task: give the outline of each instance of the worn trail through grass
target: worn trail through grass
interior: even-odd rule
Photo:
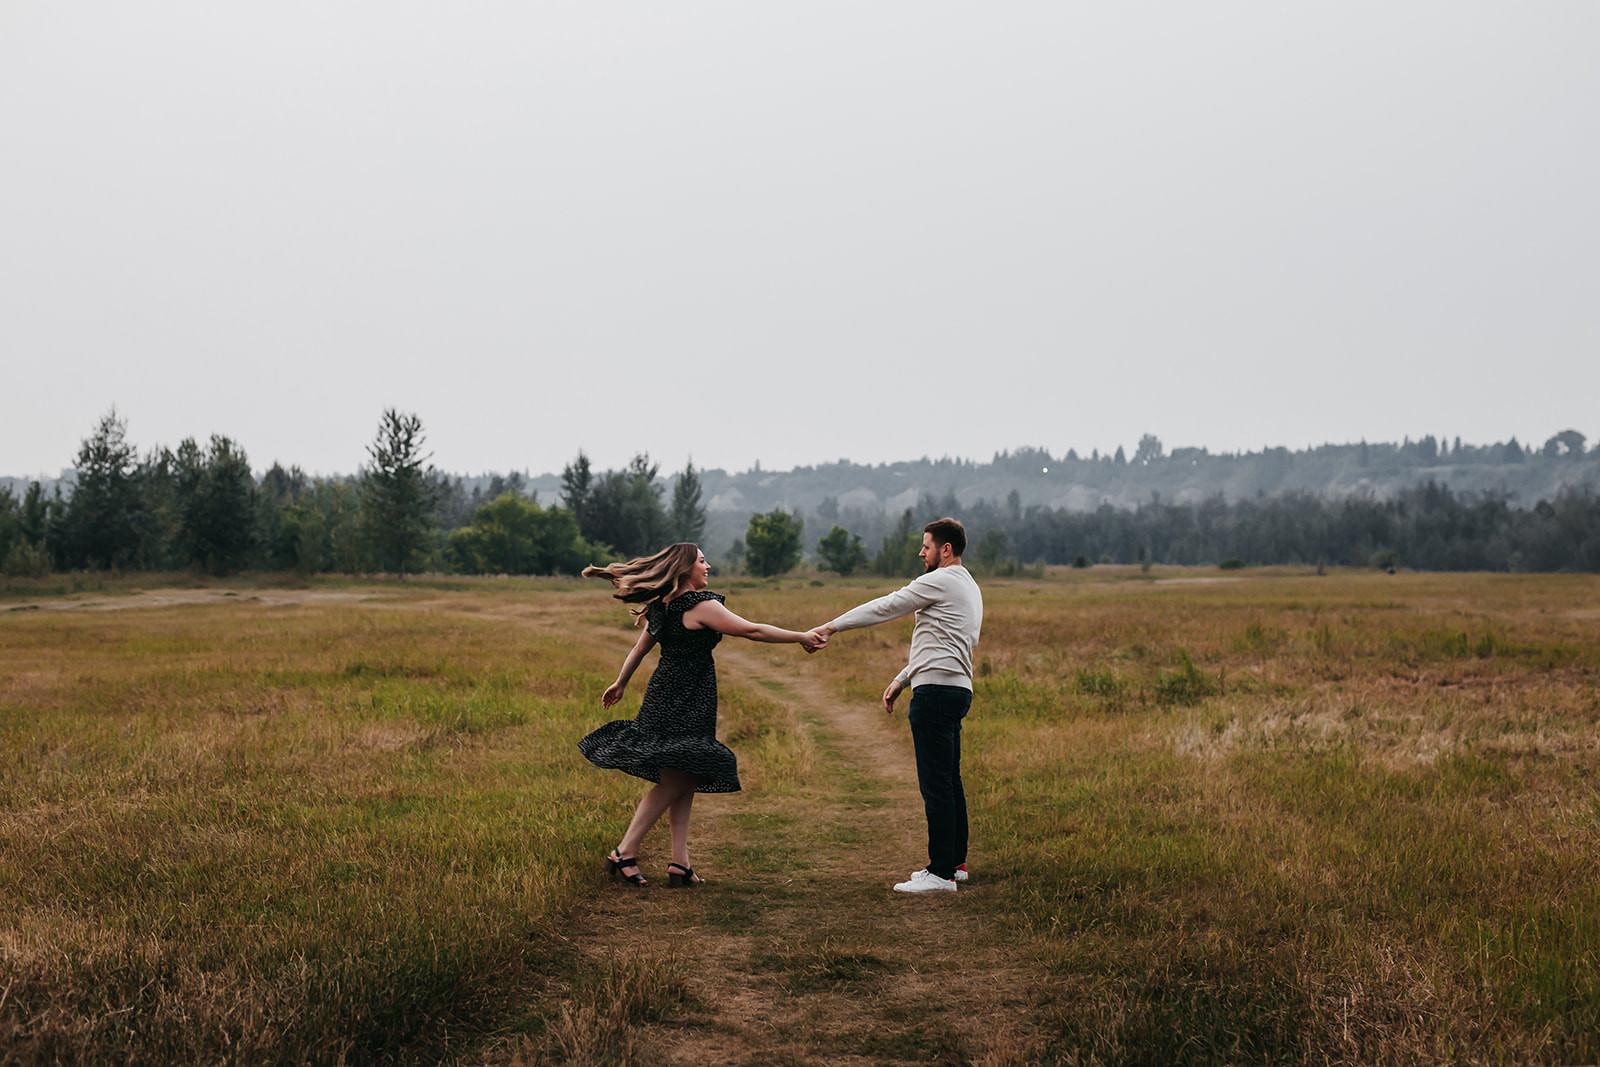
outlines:
[[[664,824],[647,841],[642,866],[654,884],[644,891],[621,885],[602,896],[572,931],[573,950],[589,960],[576,973],[626,974],[628,984],[677,984],[676,1002],[652,1012],[621,1041],[604,1033],[605,999],[624,992],[613,983],[568,992],[567,1031],[548,1034],[542,1059],[643,1058],[688,1063],[1025,1062],[1035,1041],[1032,1024],[1041,976],[1018,956],[988,911],[980,864],[959,893],[909,897],[890,888],[926,860],[925,828],[902,707],[891,723],[879,707],[842,700],[800,660],[725,641],[718,654],[722,686],[757,686],[784,707],[815,750],[810,771],[800,788],[778,791],[749,787],[737,796],[697,800],[693,859],[709,884],[694,890],[666,889]]]

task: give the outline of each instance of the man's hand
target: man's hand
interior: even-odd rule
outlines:
[[[814,653],[827,646],[828,640],[836,630],[829,624],[822,624],[808,632],[809,640],[802,643],[807,653]]]
[[[807,632],[806,637],[801,641],[802,646],[808,654],[814,653],[826,647],[828,640],[828,634],[820,627]]]
[[[892,713],[894,709],[894,703],[904,688],[904,684],[897,678],[889,684],[882,694],[883,707],[886,713]]]

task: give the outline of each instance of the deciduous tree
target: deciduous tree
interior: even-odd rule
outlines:
[[[536,574],[577,573],[596,556],[591,548],[581,537],[576,519],[569,510],[561,507],[541,508],[537,502],[510,491],[477,508],[469,525],[451,533],[450,547],[458,568],[467,573]]]
[[[859,535],[851,535],[841,526],[835,524],[817,545],[818,565],[846,577],[864,565],[867,557]]]
[[[801,557],[801,535],[803,528],[803,520],[798,512],[792,514],[780,508],[768,513],[751,515],[746,533],[745,559],[751,573],[764,578],[785,573],[797,565]]]

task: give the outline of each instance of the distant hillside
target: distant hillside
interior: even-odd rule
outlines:
[[[876,545],[907,507],[917,509],[924,498],[956,504],[943,510],[965,510],[981,502],[1002,507],[1015,492],[1014,506],[1089,511],[1102,507],[1131,508],[1155,500],[1188,505],[1219,496],[1229,501],[1301,491],[1336,499],[1359,495],[1391,500],[1402,491],[1431,480],[1462,494],[1496,493],[1524,507],[1554,497],[1562,488],[1600,487],[1600,448],[1584,450],[1584,437],[1568,432],[1538,449],[1526,449],[1515,441],[1485,446],[1441,446],[1430,436],[1415,442],[1329,445],[1298,451],[1279,448],[1240,454],[1212,454],[1203,449],[1166,450],[1148,436],[1134,456],[1055,457],[1045,450],[1026,448],[999,454],[987,463],[946,459],[863,466],[846,461],[779,472],[710,470],[699,472],[709,515],[705,543],[717,555],[744,532],[749,514],[780,508],[800,511],[806,519],[806,540],[812,544],[836,522]],[[554,475],[531,480],[546,501],[559,499],[560,478]]]

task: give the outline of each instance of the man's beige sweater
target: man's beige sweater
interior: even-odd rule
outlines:
[[[911,686],[933,684],[972,689],[973,651],[979,639],[983,610],[980,588],[965,567],[957,564],[927,572],[900,590],[854,608],[832,621],[831,626],[839,632],[883,623],[915,612],[916,620],[908,663],[896,679]]]

